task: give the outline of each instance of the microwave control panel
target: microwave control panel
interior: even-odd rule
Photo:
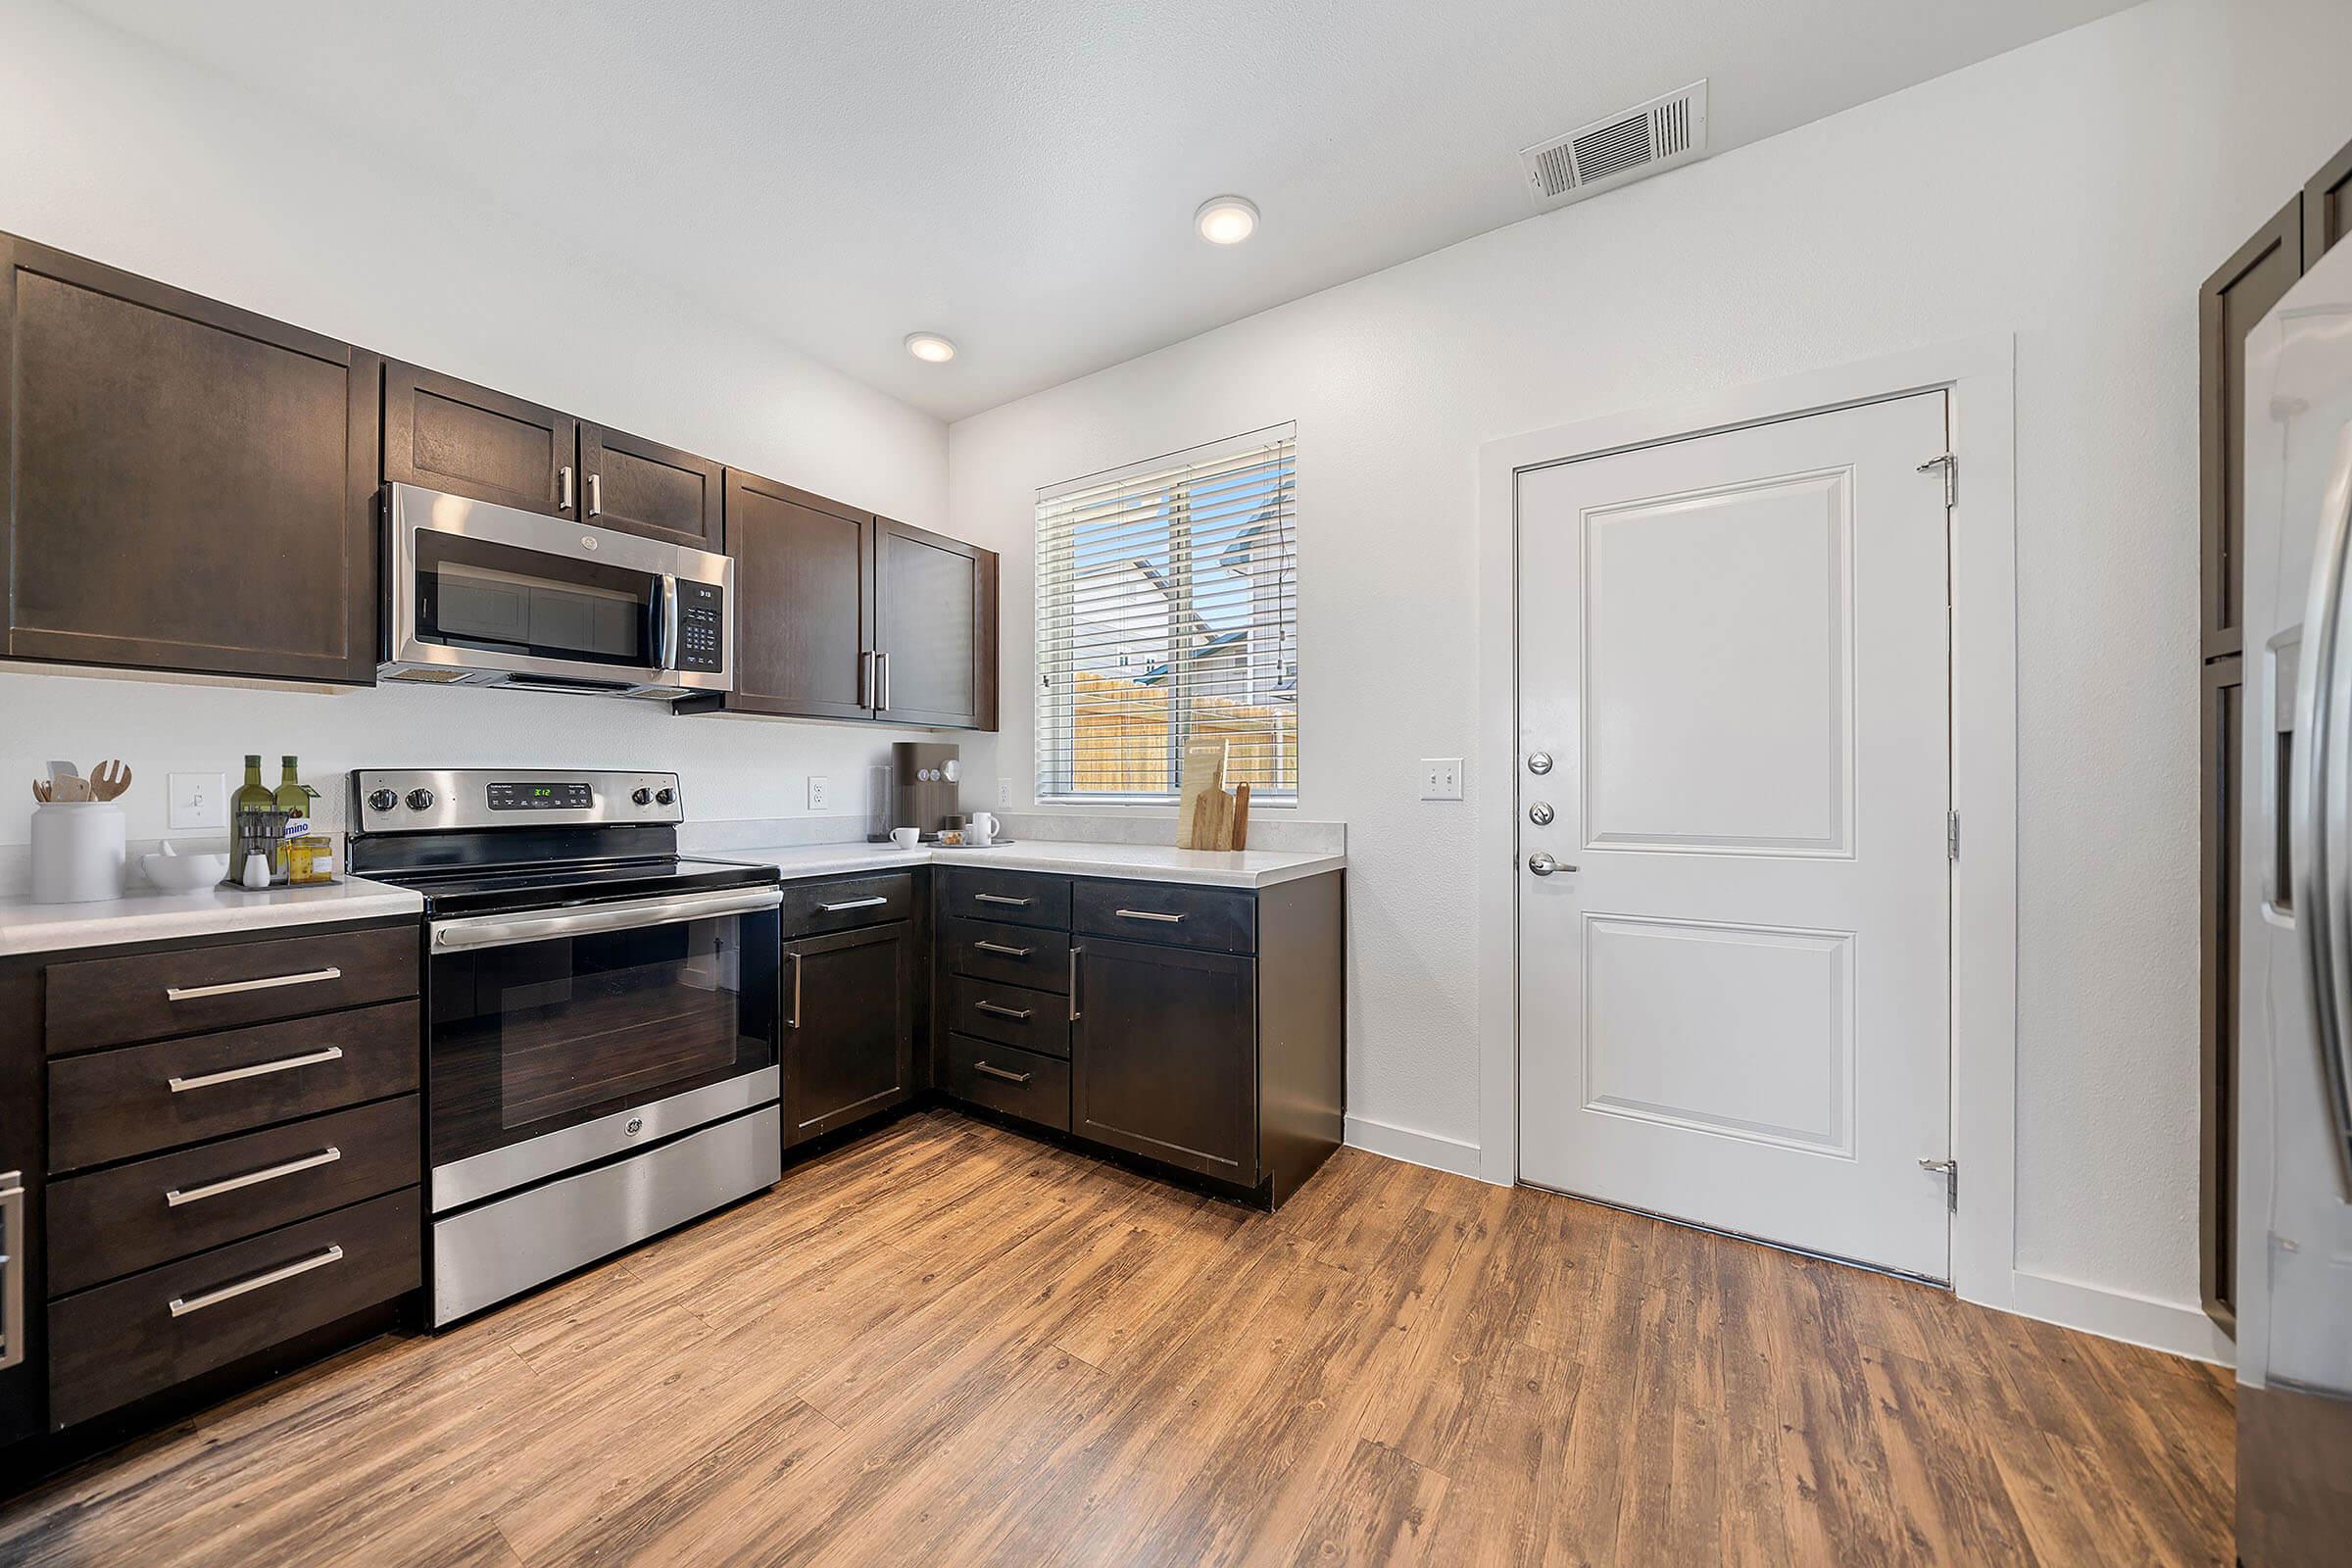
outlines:
[[[725,667],[726,633],[723,590],[717,585],[681,579],[677,582],[679,645],[674,652],[674,668],[683,671],[722,671]]]

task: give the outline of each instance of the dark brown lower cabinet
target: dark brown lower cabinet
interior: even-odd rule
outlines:
[[[1072,1131],[1077,1135],[1238,1185],[1257,1183],[1256,962],[1250,957],[1089,937],[1077,951],[1072,1032]]]
[[[906,1102],[915,1091],[916,949],[913,923],[896,921],[874,927],[786,940],[784,947],[785,1028],[783,1034],[784,1144],[788,1148]]]

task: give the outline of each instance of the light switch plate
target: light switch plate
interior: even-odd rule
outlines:
[[[808,810],[820,813],[829,809],[830,782],[828,777],[820,775],[810,775],[808,780]]]
[[[1422,786],[1420,798],[1426,801],[1462,801],[1462,758],[1441,758],[1421,760]]]
[[[218,772],[172,772],[168,775],[169,793],[168,827],[173,831],[196,831],[227,828],[227,794],[224,775]]]

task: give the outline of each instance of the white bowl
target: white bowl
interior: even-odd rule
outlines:
[[[226,875],[230,858],[226,853],[172,856],[146,854],[141,857],[141,866],[149,881],[161,890],[176,892],[194,891],[218,883]]]

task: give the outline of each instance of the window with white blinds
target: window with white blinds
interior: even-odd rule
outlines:
[[[1298,767],[1295,426],[1284,425],[1041,490],[1037,506],[1037,799],[1049,802],[1174,803],[1187,741],[1226,741],[1226,783],[1250,782],[1253,801],[1295,801]]]

